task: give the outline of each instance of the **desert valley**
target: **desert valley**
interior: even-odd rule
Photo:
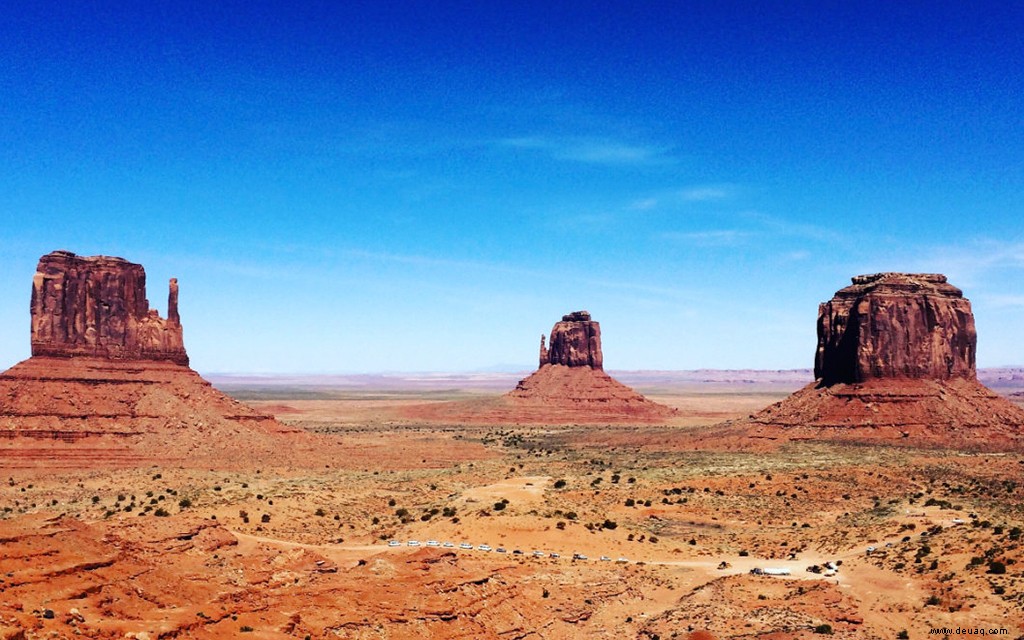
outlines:
[[[1024,638],[1024,370],[976,370],[974,315],[961,292],[935,273],[857,276],[819,309],[817,354],[812,371],[604,371],[600,325],[584,310],[565,315],[541,343],[537,370],[530,375],[220,376],[207,381],[189,368],[178,312],[178,282],[171,281],[166,320],[149,309],[143,268],[120,258],[84,258],[62,250],[42,257],[31,285],[31,357],[0,375],[0,639],[58,638],[612,638],[669,639],[922,638],[977,633]]]

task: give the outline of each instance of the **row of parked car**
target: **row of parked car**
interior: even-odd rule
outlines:
[[[456,548],[455,544],[447,541],[441,542],[434,540],[429,540],[422,544],[416,540],[408,540],[404,545],[410,547],[418,547],[422,546],[452,549]],[[462,550],[473,550],[485,552],[510,553],[507,549],[500,547],[493,549],[488,544],[475,545],[463,542],[456,546]],[[559,559],[561,555],[555,552],[546,552],[535,550],[528,555],[533,557]],[[571,557],[575,560],[589,560],[586,555],[574,552]],[[402,542],[397,540],[389,540],[388,547],[399,547],[403,546]],[[522,550],[512,549],[511,555],[526,555]],[[628,563],[629,559],[621,557],[614,560],[618,563]],[[600,556],[599,561],[611,561],[610,556]]]

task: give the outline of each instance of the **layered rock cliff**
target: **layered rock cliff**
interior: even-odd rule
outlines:
[[[541,340],[540,366],[547,364],[559,364],[571,367],[587,366],[596,369],[603,369],[603,357],[601,349],[601,335],[599,323],[592,320],[589,311],[577,311],[563,316],[561,321],[556,323],[552,328],[548,348],[544,348],[544,336]]]
[[[146,275],[142,265],[129,262],[121,258],[104,256],[82,257],[67,251],[56,251],[41,257],[33,281],[31,304],[31,355],[58,357],[90,356],[114,360],[166,360],[182,365],[188,365],[178,310],[178,285],[176,279],[170,281],[167,319],[161,318],[155,310],[150,309],[146,294]]]
[[[838,291],[831,300],[820,305],[818,316],[818,343],[815,361],[815,377],[827,386],[838,383],[858,383],[880,378],[975,379],[976,332],[970,302],[940,274],[879,273],[854,277],[851,285]]]
[[[1024,410],[978,383],[975,369],[976,333],[970,302],[941,274],[882,273],[854,277],[851,284],[819,307],[815,373],[816,381],[781,401],[709,437],[742,437],[751,441],[804,439],[881,441],[923,445],[995,449],[1019,447],[1024,440]]]
[[[170,280],[167,319],[161,318],[146,300],[144,267],[113,256],[81,257],[64,250],[42,256],[33,280],[31,304],[31,357],[0,374],[0,458],[9,462],[35,451],[43,451],[41,463],[52,466],[92,463],[124,465],[147,464],[155,460],[199,461],[207,457],[218,457],[229,449],[237,461],[260,456],[268,460],[282,457],[282,435],[296,441],[297,435],[271,418],[219,392],[188,366],[178,308],[178,283]],[[25,444],[25,438],[53,443],[45,448]]]

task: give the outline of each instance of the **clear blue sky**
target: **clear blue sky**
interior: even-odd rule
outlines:
[[[477,369],[503,364],[533,365],[539,336],[566,311],[589,309],[602,326],[609,369],[788,368],[812,366],[817,305],[859,273],[889,270],[942,271],[973,300],[979,335],[980,365],[1024,364],[1024,4],[1017,2],[713,2],[25,2],[0,11],[0,369],[27,356],[30,281],[39,255],[55,249],[123,256],[148,268],[151,303],[165,313],[167,278],[179,277],[186,344],[196,369],[207,372],[350,372]]]

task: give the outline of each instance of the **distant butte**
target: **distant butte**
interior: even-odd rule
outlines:
[[[977,382],[975,359],[977,337],[970,302],[940,274],[882,273],[853,277],[851,285],[838,291],[831,300],[820,304],[817,325],[818,342],[815,359],[815,382],[739,423],[747,437],[773,439],[861,440],[916,443],[990,449],[1023,442],[1024,410]]]
[[[268,454],[279,448],[276,436],[289,431],[274,420],[222,394],[189,367],[178,309],[178,283],[171,279],[166,320],[148,306],[144,267],[120,258],[103,256],[81,257],[67,251],[56,251],[41,257],[33,281],[31,303],[31,357],[0,374],[0,440],[10,442],[14,448],[0,453],[8,465],[44,463],[135,465],[145,462],[191,459],[220,455],[226,447]],[[42,445],[46,441],[73,446]]]
[[[545,336],[541,337],[538,370],[518,383],[515,389],[497,399],[487,402],[456,402],[411,408],[412,414],[419,418],[453,420],[477,423],[565,424],[574,423],[660,422],[676,414],[676,410],[652,401],[604,373],[600,325],[585,311],[577,311],[563,316],[551,329],[549,345],[545,346]]]

